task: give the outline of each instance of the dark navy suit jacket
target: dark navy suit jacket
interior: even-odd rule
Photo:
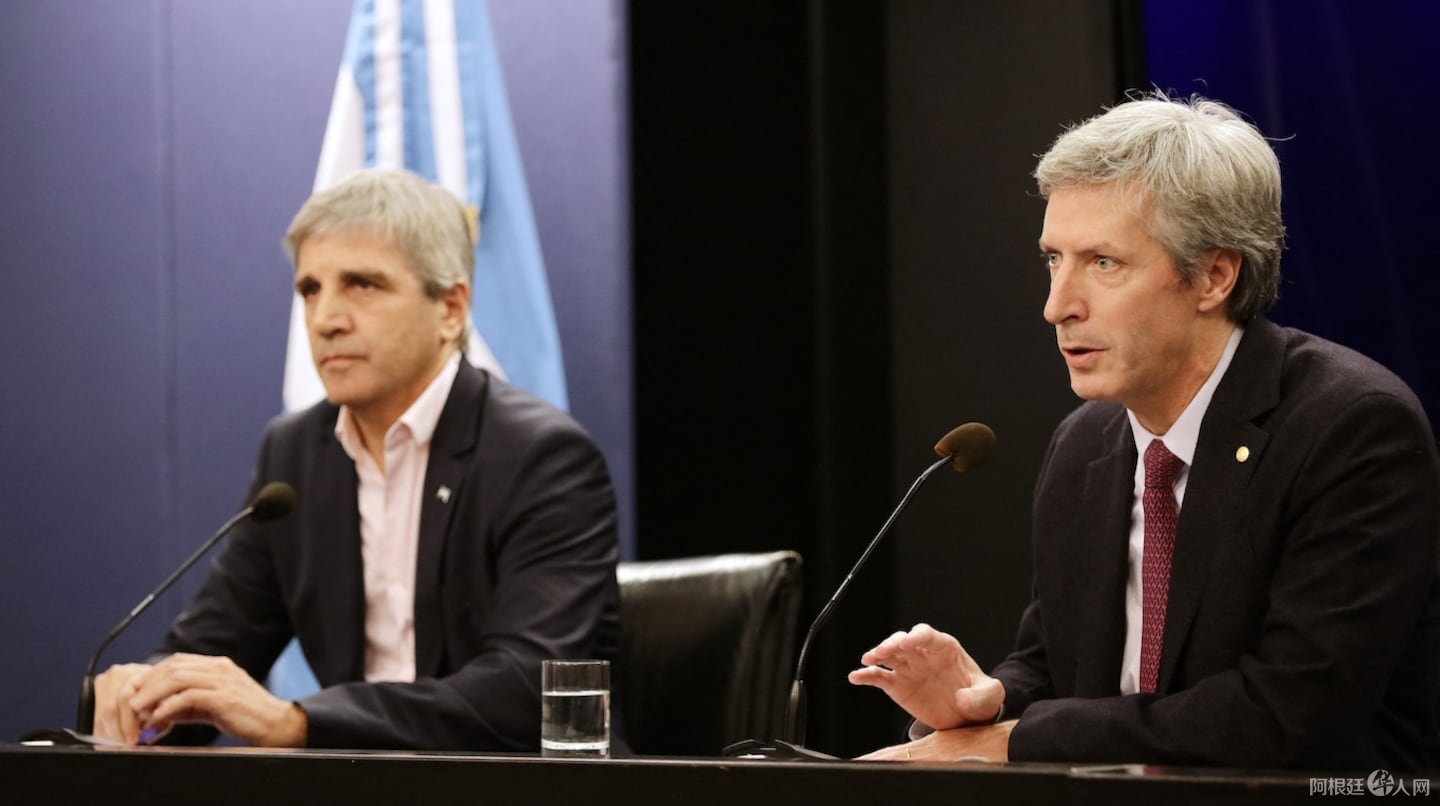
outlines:
[[[1416,770],[1436,762],[1436,686],[1440,679],[1440,645],[1437,641],[1437,548],[1440,544],[1440,471],[1434,438],[1418,400],[1394,375],[1356,352],[1261,319],[1250,324],[1205,416],[1179,519],[1157,693],[1121,696],[1118,683],[1125,630],[1124,598],[1136,449],[1124,409],[1114,404],[1086,403],[1069,416],[1054,434],[1034,495],[1034,597],[1023,617],[1015,652],[993,672],[1006,687],[1005,715],[1021,715],[1009,741],[1011,759],[1321,768]]]
[[[540,660],[547,658],[616,658],[619,645],[618,550],[613,492],[603,459],[589,438],[569,416],[463,361],[431,442],[421,513],[415,591],[416,682],[368,683],[363,680],[365,610],[355,468],[333,434],[338,408],[327,403],[275,420],[266,431],[251,492],[272,481],[287,481],[298,492],[298,510],[268,525],[247,523],[231,536],[192,605],[176,620],[162,649],[228,656],[260,679],[292,636],[296,636],[323,689],[299,702],[307,717],[311,747],[536,751],[540,740]]]

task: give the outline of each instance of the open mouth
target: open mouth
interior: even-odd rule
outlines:
[[[1098,359],[1094,358],[1101,353],[1101,349],[1086,347],[1063,347],[1061,351],[1068,366],[1073,369],[1090,368]]]

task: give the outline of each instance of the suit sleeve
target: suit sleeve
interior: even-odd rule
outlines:
[[[1010,738],[1010,757],[1015,760],[1118,761],[1251,767],[1355,767],[1373,758],[1395,757],[1394,748],[1376,748],[1365,730],[1386,709],[1419,708],[1427,704],[1385,701],[1397,678],[1433,663],[1430,625],[1440,519],[1440,479],[1432,436],[1416,406],[1388,394],[1365,395],[1307,437],[1305,452],[1279,506],[1278,547],[1257,642],[1234,666],[1172,694],[1040,700],[1028,705]],[[1027,614],[1027,628],[1039,629],[1038,621]],[[1250,535],[1252,546],[1270,536]],[[1426,737],[1413,736],[1417,748]]]
[[[606,649],[596,645],[606,616],[613,618],[617,600],[614,571],[618,553],[613,493],[603,459],[587,436],[573,425],[548,429],[521,447],[512,462],[497,462],[485,472],[509,479],[507,491],[482,483],[481,490],[504,493],[493,520],[469,511],[475,522],[458,531],[485,568],[466,572],[487,576],[488,600],[475,605],[485,611],[474,632],[479,651],[452,664],[453,674],[405,683],[349,683],[332,686],[299,701],[309,720],[308,744],[313,747],[346,747],[533,751],[539,746],[539,669],[542,658],[606,656]]]
[[[991,671],[991,675],[1000,680],[1005,690],[1005,698],[999,718],[1003,720],[1023,713],[1032,703],[1055,696],[1045,645],[1045,633],[1038,584],[1032,587],[1032,600],[1023,613],[1017,635],[1015,650]],[[1052,438],[1041,466],[1041,477],[1050,464],[1059,440],[1058,434]]]
[[[1022,713],[1035,702],[1052,698],[1055,694],[1048,667],[1044,640],[1043,613],[1038,601],[1033,600],[1022,616],[1015,649],[1004,661],[992,670],[991,675],[1001,681],[1005,690],[1005,698],[999,720],[1011,718]]]

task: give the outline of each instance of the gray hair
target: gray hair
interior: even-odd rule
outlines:
[[[408,267],[421,282],[426,294],[432,298],[463,283],[473,288],[474,246],[471,217],[452,193],[405,170],[373,169],[356,172],[337,184],[310,197],[292,220],[282,242],[292,265],[297,265],[300,246],[311,236],[366,231],[388,242],[402,254]],[[459,342],[462,351],[466,345],[471,327],[467,317]]]
[[[1118,105],[1063,133],[1042,157],[1034,173],[1041,196],[1048,198],[1058,188],[1111,184],[1147,215],[1147,232],[1165,247],[1185,283],[1196,280],[1205,254],[1215,248],[1236,250],[1242,256],[1239,277],[1226,305],[1229,318],[1242,323],[1268,311],[1277,299],[1284,234],[1281,212],[1281,177],[1277,156],[1259,130],[1226,104],[1202,98],[1174,99],[1159,91]]]

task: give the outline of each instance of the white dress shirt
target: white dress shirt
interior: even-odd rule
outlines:
[[[1175,475],[1174,486],[1178,515],[1182,507],[1190,469],[1193,462],[1202,422],[1215,391],[1234,357],[1244,331],[1243,327],[1237,326],[1232,332],[1216,366],[1179,417],[1163,437],[1156,436],[1141,425],[1133,412],[1127,411],[1139,457],[1143,457],[1152,440],[1160,439],[1169,451],[1184,463]],[[1126,637],[1122,658],[1120,689],[1122,694],[1135,694],[1138,690],[1143,619],[1143,575],[1144,529],[1143,515],[1144,463],[1137,458],[1134,480],[1129,549],[1129,568],[1125,594],[1126,616]]]

